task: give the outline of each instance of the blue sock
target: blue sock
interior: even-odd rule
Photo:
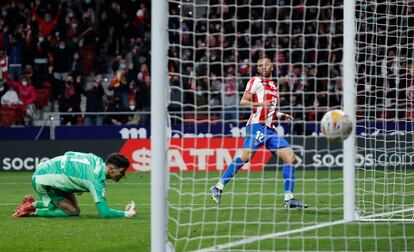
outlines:
[[[240,157],[237,157],[232,161],[225,172],[220,180],[220,182],[224,185],[228,183],[231,179],[231,178],[235,176],[235,175],[238,171],[244,164],[244,163]]]
[[[282,170],[284,181],[284,188],[285,194],[288,193],[294,194],[293,193],[294,189],[295,173],[295,168],[293,165],[289,165],[285,164],[284,166],[283,164]]]

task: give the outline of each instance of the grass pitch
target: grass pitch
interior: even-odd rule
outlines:
[[[20,204],[25,194],[30,194],[38,199],[31,185],[31,179],[32,173],[26,172],[0,172],[0,251],[121,251],[150,251],[150,178],[149,173],[128,174],[127,179],[117,183],[111,181],[107,181],[107,198],[109,206],[122,211],[126,204],[133,200],[137,203],[137,214],[135,218],[126,218],[104,219],[99,218],[97,210],[89,193],[85,193],[77,197],[81,210],[80,217],[48,218],[37,217],[13,219],[11,216],[16,206]]]
[[[305,211],[287,210],[281,207],[283,196],[283,182],[279,171],[252,172],[242,172],[226,187],[220,207],[212,204],[208,191],[210,186],[216,182],[220,174],[215,172],[179,173],[172,173],[170,179],[169,202],[169,239],[178,251],[189,251],[262,235],[287,231],[342,219],[342,182],[341,171],[297,171],[296,196],[310,205]],[[0,251],[91,251],[150,251],[150,173],[127,174],[127,179],[117,183],[107,181],[107,197],[110,207],[121,210],[131,200],[136,201],[138,212],[136,218],[100,219],[89,192],[77,197],[82,211],[80,217],[54,218],[12,218],[11,214],[27,193],[34,194],[31,184],[31,172],[0,172]],[[225,251],[287,251],[410,251],[414,246],[414,221],[409,222],[354,222],[350,224],[332,226],[258,241],[230,248]],[[366,188],[375,187],[375,193],[362,195],[358,199],[366,202],[391,203],[398,207],[399,203],[412,205],[414,201],[414,177],[406,177],[404,191],[401,197],[391,195],[392,190],[401,190],[382,183],[373,185],[365,184]],[[414,216],[412,211],[404,216]]]
[[[309,204],[309,208],[303,211],[284,209],[281,205],[283,201],[283,181],[281,171],[241,172],[226,186],[222,198],[222,202],[218,207],[211,202],[209,188],[216,183],[220,175],[216,172],[194,173],[172,173],[170,178],[169,237],[178,251],[196,250],[265,235],[277,233],[279,236],[227,248],[227,251],[394,251],[409,251],[414,249],[414,178],[411,170],[406,172],[407,176],[396,176],[390,173],[365,171],[363,175],[359,174],[357,186],[356,185],[358,207],[364,208],[364,216],[402,209],[413,209],[408,212],[392,215],[393,219],[404,218],[409,222],[394,221],[389,222],[356,222],[325,227],[309,231],[292,233],[287,235],[282,233],[325,223],[343,220],[343,187],[341,170],[300,170],[296,172],[295,196]]]

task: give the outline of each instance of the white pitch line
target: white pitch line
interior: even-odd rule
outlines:
[[[391,215],[396,214],[412,211],[414,211],[414,207],[410,208],[404,209],[388,212],[384,213],[380,213],[367,216],[361,217],[360,220],[363,221],[370,221],[378,217],[382,217]],[[382,219],[377,219],[380,220],[384,220]],[[414,221],[414,219],[411,220]],[[410,220],[409,218],[408,220]]]
[[[277,237],[286,236],[292,234],[304,232],[313,230],[325,227],[348,223],[352,221],[339,220],[339,221],[332,222],[319,224],[292,230],[287,231],[268,234],[266,235],[250,237],[251,238],[244,239],[237,241],[224,244],[218,245],[212,247],[206,248],[199,250],[195,250],[198,252],[203,252],[216,251],[230,248],[232,247],[246,244],[262,240],[275,238]]]
[[[260,185],[264,183],[269,184],[279,183],[283,183],[283,181],[281,180],[271,181],[265,180],[267,181],[259,182],[249,182],[241,181],[235,182],[236,186],[238,184],[243,184]],[[151,183],[149,182],[123,182],[119,183],[108,183],[105,185],[148,185]],[[0,182],[0,185],[30,185],[33,183],[27,182]],[[180,183],[176,182],[168,183],[171,185],[183,185],[181,184],[188,185],[193,185],[195,184],[200,185],[200,181],[195,181],[193,182],[184,182]],[[317,181],[318,184],[332,184],[332,181]],[[308,181],[308,183],[312,182],[312,186],[313,186],[315,181]],[[211,183],[216,182],[216,180],[212,181]],[[210,181],[206,182],[210,183]]]
[[[222,205],[227,209],[234,207],[236,208],[240,207],[244,207],[242,208],[245,209],[245,207],[270,207],[275,206],[275,210],[276,209],[280,208],[280,211],[289,211],[288,209],[282,208],[277,205],[273,204],[247,204],[249,205],[243,204],[232,204],[228,206]],[[196,204],[169,204],[169,206],[174,207],[180,207],[184,208],[193,207],[200,207],[205,206],[208,208],[212,208],[217,209],[217,206],[209,204],[198,204],[194,203]],[[325,204],[323,205],[318,205],[318,209],[325,207],[339,207],[343,205],[339,204],[331,205]],[[13,206],[20,203],[0,203],[0,206]],[[137,204],[136,202],[136,205],[147,206],[151,206],[151,204],[149,203]],[[89,203],[82,203],[81,205],[90,206],[88,205],[95,206],[95,204]],[[126,204],[116,203],[110,203],[110,205],[124,205]],[[314,208],[307,208],[312,210]]]

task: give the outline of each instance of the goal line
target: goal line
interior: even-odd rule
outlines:
[[[374,214],[365,217],[361,217],[357,220],[362,221],[372,222],[383,221],[394,221],[392,222],[399,221],[414,221],[414,213],[413,214],[413,218],[411,219],[393,219],[389,218],[381,219],[376,219],[379,217],[384,217],[396,214],[413,211],[414,212],[414,207],[410,207],[412,208],[398,210],[384,213]]]
[[[226,249],[237,246],[252,243],[258,241],[280,237],[293,234],[298,233],[314,230],[321,228],[338,225],[348,223],[353,221],[343,220],[339,220],[333,222],[323,223],[306,227],[301,228],[287,231],[273,233],[259,236],[255,236],[237,241],[223,244],[199,250],[194,250],[197,252],[204,252],[221,250]]]

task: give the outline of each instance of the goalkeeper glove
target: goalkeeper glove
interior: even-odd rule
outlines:
[[[136,207],[134,201],[130,201],[132,202],[128,204],[125,209],[126,210],[125,212],[125,216],[128,217],[134,217],[136,214]]]

